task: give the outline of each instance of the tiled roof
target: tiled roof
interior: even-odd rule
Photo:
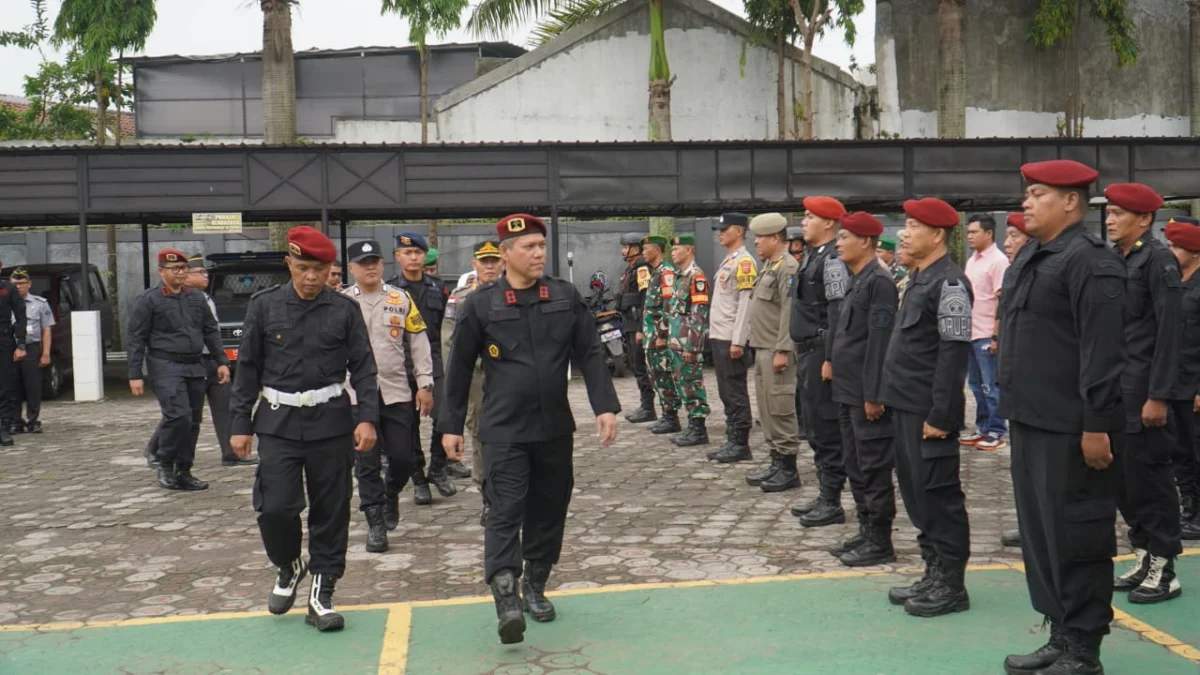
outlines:
[[[131,138],[135,136],[136,130],[136,118],[134,113],[122,111],[119,118],[120,122],[121,136],[125,138]],[[0,106],[17,111],[26,111],[29,107],[29,102],[26,98],[0,94]],[[113,109],[106,112],[107,122],[110,129],[114,126],[113,121],[116,114]],[[94,108],[83,106],[79,107],[85,110],[94,111]]]

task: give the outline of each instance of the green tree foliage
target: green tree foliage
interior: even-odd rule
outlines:
[[[0,140],[91,140],[95,133],[95,110],[88,107],[94,100],[94,85],[91,73],[79,60],[75,52],[68,54],[66,64],[48,61],[41,63],[37,74],[25,77],[24,96],[29,101],[29,108],[20,111],[9,108],[0,108]],[[106,82],[113,83],[116,73],[116,65],[109,63],[105,70]]]
[[[1117,58],[1118,66],[1122,67],[1134,64],[1139,54],[1139,46],[1135,33],[1135,27],[1129,14],[1127,0],[1040,0],[1029,30],[1029,40],[1038,47],[1048,48],[1058,46],[1068,40],[1075,32],[1084,4],[1088,6],[1091,16],[1103,25],[1112,50]]]

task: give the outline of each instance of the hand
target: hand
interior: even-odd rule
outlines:
[[[1111,452],[1110,439],[1106,433],[1098,432],[1084,432],[1082,436],[1081,447],[1086,464],[1092,469],[1101,470],[1106,469],[1114,459]]]
[[[44,350],[39,360],[39,367],[45,368],[49,366],[51,362],[50,354],[48,350]]]
[[[949,436],[949,432],[938,429],[925,422],[923,428],[923,439],[943,439]]]
[[[417,408],[421,416],[430,417],[433,407],[433,397],[432,392],[424,389],[419,389],[416,395],[416,402]]]
[[[833,374],[833,370],[831,362],[827,361],[822,363],[821,376],[822,380],[827,382],[832,380]]]
[[[464,452],[464,439],[462,435],[443,434],[443,447],[449,460],[458,461],[462,459]]]
[[[375,446],[377,438],[375,428],[373,424],[369,422],[360,422],[356,427],[354,431],[355,451],[362,453],[370,451]]]
[[[1148,399],[1143,406],[1142,411],[1142,422],[1144,426],[1151,427],[1164,427],[1167,423],[1167,407],[1164,401],[1156,399]]]
[[[882,417],[885,407],[881,404],[868,401],[864,403],[864,411],[866,416],[869,421],[877,421]]]
[[[617,421],[615,413],[605,413],[596,417],[596,423],[597,435],[600,439],[602,447],[609,447],[615,440],[617,436]]]
[[[998,348],[998,343],[996,339],[992,339],[989,344],[988,348],[988,352],[993,355],[997,354]]]
[[[691,364],[697,362],[697,354],[690,352],[682,352],[682,360],[686,363]]]
[[[654,341],[653,346],[656,348],[665,348],[667,345],[667,340],[665,339],[659,338]]]
[[[782,371],[788,367],[788,353],[776,352],[773,357],[772,362],[773,371],[777,373]]]
[[[26,350],[18,348],[14,350],[13,359],[15,361],[20,361],[24,359],[26,355]]]
[[[732,345],[730,348],[730,357],[735,360],[742,358],[744,354],[744,350],[742,346],[738,345]]]
[[[140,379],[135,380],[130,380],[130,389],[132,394],[136,397],[144,396],[144,380]]]
[[[231,447],[235,455],[243,459],[250,457],[252,447],[252,435],[232,435],[230,438]]]
[[[1200,395],[1197,395],[1194,399],[1193,408],[1195,412],[1200,413]]]
[[[644,343],[645,339],[645,335],[642,331],[638,331],[635,336],[637,342],[640,343]]]
[[[228,366],[223,365],[218,367],[217,372],[218,380],[218,384],[226,384],[230,382],[231,378],[230,370]]]

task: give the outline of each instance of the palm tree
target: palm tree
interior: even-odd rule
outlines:
[[[1189,0],[1190,36],[1190,78],[1191,102],[1190,115],[1191,119],[1190,128],[1191,136],[1200,136],[1200,0]]]
[[[295,85],[295,68],[291,29],[291,7],[297,0],[259,0],[263,15],[263,46],[262,51],[263,79],[262,83],[264,143],[271,145],[289,145],[295,143],[297,135]],[[286,251],[288,225],[284,223],[270,223],[268,228],[270,249],[277,251]]]
[[[939,0],[938,14],[939,24],[938,118],[938,134],[940,138],[964,138],[966,115],[966,81],[964,27],[965,0]]]

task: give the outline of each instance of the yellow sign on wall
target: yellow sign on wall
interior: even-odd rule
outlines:
[[[192,213],[193,231],[198,234],[242,233],[242,213]]]

